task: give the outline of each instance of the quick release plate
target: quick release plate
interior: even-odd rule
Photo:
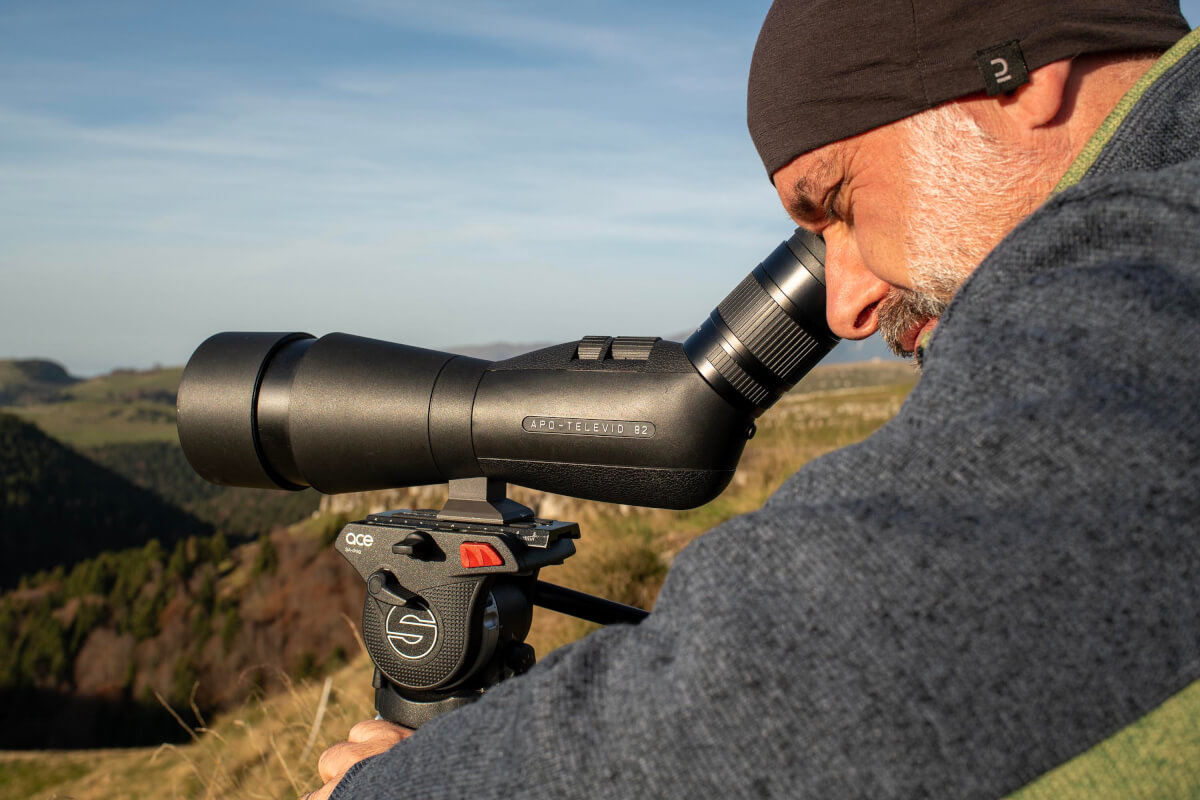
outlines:
[[[369,515],[366,519],[346,525],[339,534],[335,547],[354,567],[365,581],[382,569],[392,573],[406,591],[419,595],[426,588],[477,579],[490,574],[529,575],[543,567],[559,564],[575,552],[574,540],[581,534],[577,523],[534,519],[502,525],[439,520],[435,511],[402,509]]]

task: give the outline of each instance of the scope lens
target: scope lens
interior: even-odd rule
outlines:
[[[692,363],[714,389],[731,402],[757,416],[769,408],[840,341],[827,326],[825,307],[824,241],[818,236],[798,228],[790,239],[782,243],[737,286],[684,343],[684,349]]]

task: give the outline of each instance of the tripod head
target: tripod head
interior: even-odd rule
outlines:
[[[533,604],[541,605],[603,623],[640,621],[646,612],[537,581],[540,568],[560,564],[574,552],[580,528],[574,523],[534,519],[532,511],[504,497],[504,484],[485,478],[451,481],[449,500],[441,512],[405,510],[376,514],[344,527],[334,546],[356,569],[366,584],[362,623],[364,641],[375,666],[376,707],[382,718],[414,728],[437,715],[470,702],[491,685],[528,669],[534,662],[534,650],[523,641],[530,627]]]

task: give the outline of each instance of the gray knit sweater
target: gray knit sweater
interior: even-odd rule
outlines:
[[[698,539],[677,558],[651,617],[639,627],[613,626],[549,655],[528,674],[494,689],[480,702],[430,723],[402,745],[353,769],[334,798],[630,798],[634,797],[997,798],[1021,786],[1137,719],[1200,677],[1200,55],[1191,52],[1142,97],[1081,183],[1055,197],[1002,242],[964,285],[943,319],[927,356],[925,374],[897,417],[867,441],[820,459],[793,476],[760,511],[732,520]]]

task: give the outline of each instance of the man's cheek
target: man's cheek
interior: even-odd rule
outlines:
[[[858,251],[866,268],[878,278],[893,285],[909,287],[910,283],[905,254],[902,228],[897,228],[890,224],[892,220],[868,217],[856,219],[855,236]]]

